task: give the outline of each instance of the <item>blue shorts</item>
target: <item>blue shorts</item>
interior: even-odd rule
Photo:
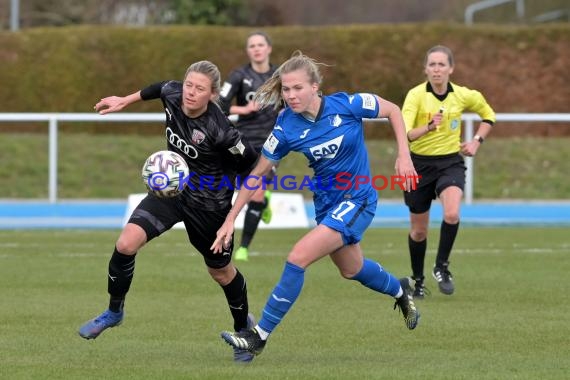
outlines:
[[[374,218],[377,204],[376,202],[370,203],[366,200],[360,201],[346,200],[328,209],[327,213],[321,213],[316,219],[317,224],[322,224],[341,233],[342,238],[345,245],[354,244],[359,243],[364,233]]]

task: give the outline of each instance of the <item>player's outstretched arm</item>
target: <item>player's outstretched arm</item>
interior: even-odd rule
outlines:
[[[275,164],[262,155],[261,155],[257,164],[243,183],[242,187],[239,191],[236,199],[223,224],[217,232],[217,237],[216,239],[210,248],[215,254],[223,252],[223,247],[229,246],[233,235],[235,220],[241,210],[249,201],[253,195],[262,184],[264,178],[271,170],[273,165]]]
[[[396,138],[398,149],[398,154],[395,166],[396,175],[403,176],[405,179],[405,188],[407,192],[413,190],[418,181],[417,173],[413,165],[410,154],[406,133],[404,120],[400,108],[395,104],[380,97],[378,98],[380,109],[378,116],[380,118],[388,118],[393,129]]]
[[[102,115],[104,114],[121,111],[122,110],[129,105],[137,102],[142,100],[140,90],[134,93],[123,97],[114,96],[106,97],[100,100],[94,107],[95,111]]]

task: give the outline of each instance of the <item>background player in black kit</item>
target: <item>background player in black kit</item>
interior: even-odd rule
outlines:
[[[222,87],[220,94],[220,104],[226,114],[239,115],[236,124],[240,131],[249,141],[257,152],[261,151],[262,146],[273,128],[279,111],[269,107],[262,109],[252,100],[256,90],[272,76],[276,67],[270,63],[270,56],[272,49],[271,41],[268,35],[260,31],[256,31],[249,35],[246,42],[246,51],[250,62],[232,71]],[[260,188],[254,195],[248,205],[244,220],[244,225],[239,249],[234,254],[235,260],[248,260],[248,248],[258,227],[260,219],[269,224],[271,219],[270,198],[270,192]],[[235,104],[231,104],[235,97]],[[250,174],[246,172],[242,176]]]
[[[229,187],[200,187],[199,180],[202,176],[214,177],[214,183],[219,183],[222,178],[235,178],[236,173],[245,171],[253,165],[258,154],[233,126],[215,102],[220,90],[220,74],[218,68],[209,61],[201,61],[193,64],[188,68],[183,81],[169,81],[156,83],[125,97],[106,97],[96,104],[95,109],[102,114],[119,111],[131,104],[142,100],[161,99],[165,109],[166,117],[165,130],[168,150],[174,151],[184,157],[190,169],[195,187],[187,186],[180,195],[172,198],[159,198],[149,193],[135,209],[119,237],[109,263],[108,286],[110,301],[108,310],[81,326],[79,333],[83,338],[94,339],[106,329],[120,324],[123,319],[123,306],[133,278],[136,253],[149,241],[165,232],[180,221],[184,223],[190,242],[202,255],[210,275],[222,287],[234,320],[234,328],[238,331],[254,324],[253,317],[248,314],[247,289],[245,279],[231,261],[233,244],[226,246],[222,255],[212,253],[210,247],[216,239],[216,232],[221,226],[231,206],[233,189]],[[244,350],[234,350],[234,361],[249,362],[254,356]]]

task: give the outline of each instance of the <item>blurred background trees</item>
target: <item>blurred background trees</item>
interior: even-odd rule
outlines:
[[[19,20],[21,28],[44,26],[60,26],[80,24],[112,24],[142,26],[148,25],[175,24],[249,26],[305,25],[318,25],[441,21],[463,23],[465,8],[477,0],[398,0],[320,0],[316,1],[296,0],[279,1],[271,0],[19,0],[20,14]],[[475,21],[481,23],[529,23],[551,21],[568,22],[570,15],[570,3],[566,0],[524,0],[525,15],[523,19],[519,19],[515,11],[515,1],[476,13]],[[0,29],[10,29],[10,5],[12,0],[0,0]]]

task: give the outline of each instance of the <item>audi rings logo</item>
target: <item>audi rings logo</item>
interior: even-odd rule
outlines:
[[[152,191],[158,191],[165,190],[169,185],[169,178],[166,173],[160,172],[155,172],[151,174],[150,175],[147,180],[148,186]]]
[[[179,149],[184,152],[185,155],[192,159],[196,159],[198,156],[198,152],[195,147],[189,144],[175,133],[174,133],[169,126],[166,130],[166,136],[168,140],[171,144],[175,146]]]
[[[246,94],[245,99],[249,102],[253,101],[255,95],[255,91],[251,91]]]

